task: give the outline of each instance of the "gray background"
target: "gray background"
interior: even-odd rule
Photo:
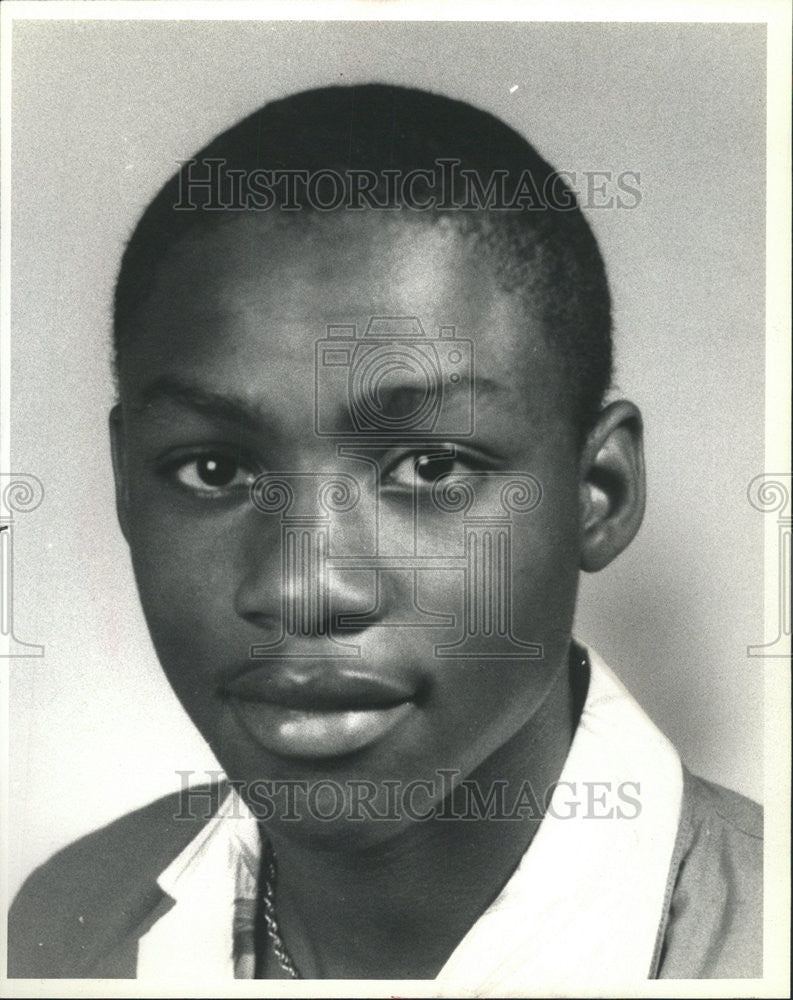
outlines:
[[[650,500],[643,529],[629,550],[605,572],[583,579],[577,633],[600,651],[696,771],[759,798],[762,787],[762,660],[747,658],[746,645],[763,642],[762,516],[746,502],[746,484],[763,469],[765,28],[759,25],[136,22],[16,22],[13,27],[12,376],[12,467],[44,481],[46,501],[15,526],[15,634],[46,646],[44,659],[11,660],[10,889],[51,851],[91,828],[180,785],[176,771],[217,767],[161,676],[138,605],[125,545],[115,522],[105,416],[113,395],[108,359],[112,287],[122,246],[141,210],[173,169],[213,135],[267,100],[318,84],[380,80],[423,86],[488,108],[519,129],[561,170],[639,170],[643,200],[635,210],[589,210],[607,262],[615,301],[618,389],[638,403],[646,416]]]

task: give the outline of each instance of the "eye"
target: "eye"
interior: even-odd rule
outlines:
[[[384,486],[392,485],[411,488],[415,485],[419,488],[430,485],[441,476],[456,472],[462,472],[482,467],[484,463],[478,460],[472,455],[462,453],[452,446],[431,451],[414,451],[395,458],[391,465],[386,465],[382,480]]]
[[[247,489],[254,480],[254,474],[236,459],[219,452],[206,452],[180,461],[171,467],[172,474],[180,484],[193,492],[207,496],[215,496],[242,488]]]

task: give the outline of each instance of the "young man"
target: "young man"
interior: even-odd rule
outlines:
[[[571,638],[579,572],[603,569],[629,544],[641,524],[644,502],[641,415],[630,401],[603,402],[612,372],[609,294],[599,250],[569,188],[522,138],[489,114],[428,93],[375,85],[310,91],[266,106],[211,143],[164,187],[144,214],[127,247],[116,289],[115,335],[119,401],[110,418],[119,513],[152,639],[175,693],[225,769],[229,782],[161,800],[70,846],[32,875],[11,910],[9,975],[28,977],[436,978],[445,993],[462,987],[476,995],[621,989],[647,978],[761,976],[761,820],[756,804],[694,777],[600,659]]]

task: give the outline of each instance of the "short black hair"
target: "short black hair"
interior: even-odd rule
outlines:
[[[496,272],[500,285],[539,306],[546,338],[563,362],[580,441],[594,424],[612,377],[611,300],[604,265],[596,240],[569,186],[521,135],[492,114],[438,94],[393,85],[367,84],[312,89],[266,104],[214,139],[169,179],[146,209],[125,248],[115,292],[114,337],[116,373],[134,332],[133,314],[152,290],[158,266],[174,243],[197,226],[210,227],[241,212],[268,209],[316,213],[339,209],[398,210],[433,221],[447,217],[466,230],[475,229],[496,257]],[[393,179],[411,174],[410,199]],[[445,171],[452,184],[439,194],[433,183]],[[335,175],[346,186],[339,199],[331,190]],[[289,177],[314,177],[313,185],[282,180]],[[243,179],[257,180],[240,202]],[[214,193],[199,180],[212,176],[217,180]],[[365,196],[360,195],[363,174],[371,175]]]

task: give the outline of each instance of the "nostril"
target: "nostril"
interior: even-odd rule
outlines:
[[[257,610],[248,609],[237,607],[237,612],[240,618],[253,625],[259,630],[276,635],[280,633],[281,629],[281,621],[280,616],[277,616]]]
[[[333,630],[337,632],[349,635],[360,633],[364,631],[374,623],[373,614],[374,608],[369,611],[363,612],[339,612],[333,615]]]
[[[384,596],[383,591],[382,576],[379,572],[332,569],[329,575],[329,604],[331,628],[341,636],[349,636],[362,633],[373,625],[379,624],[382,620],[384,610],[382,604]]]

